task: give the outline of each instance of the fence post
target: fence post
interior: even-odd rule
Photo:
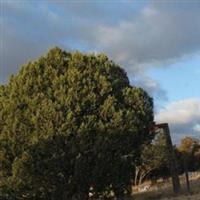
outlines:
[[[190,185],[188,171],[188,157],[187,153],[185,153],[184,158],[184,169],[185,173],[186,183],[188,193],[190,193]]]

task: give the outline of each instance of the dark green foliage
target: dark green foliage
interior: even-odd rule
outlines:
[[[75,197],[83,200],[88,198],[89,190],[95,197],[106,196],[113,190],[116,196],[122,196],[128,192],[133,175],[134,163],[139,153],[138,151],[143,143],[151,138],[148,129],[153,120],[153,105],[152,100],[144,90],[130,86],[128,79],[124,71],[104,55],[84,55],[78,52],[68,53],[58,48],[54,48],[49,51],[47,55],[25,65],[16,76],[12,76],[8,84],[0,87],[0,197],[6,200],[22,199],[33,200],[38,199],[49,200],[68,200]]]

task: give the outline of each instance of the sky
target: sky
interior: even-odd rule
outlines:
[[[185,136],[195,137],[200,139],[200,93],[199,89],[200,83],[200,0],[157,0],[152,1],[142,0],[52,0],[0,0],[0,84],[6,84],[11,74],[16,74],[22,64],[35,59],[39,56],[45,54],[51,47],[58,46],[67,51],[79,50],[85,53],[90,52],[102,52],[106,54],[115,62],[125,69],[132,85],[143,87],[154,98],[155,112],[155,120],[157,123],[168,122],[170,126],[172,138],[176,144]]]

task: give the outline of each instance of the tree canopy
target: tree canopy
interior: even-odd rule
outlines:
[[[131,86],[125,72],[105,55],[101,54],[83,54],[79,52],[66,52],[57,47],[50,50],[47,54],[32,62],[28,63],[22,67],[18,74],[12,76],[7,84],[0,86],[0,197],[6,200],[21,199],[40,199],[63,200],[72,198],[87,199],[90,191],[96,197],[107,196],[112,190],[115,196],[120,196],[127,193],[133,177],[134,163],[141,145],[152,138],[148,128],[153,120],[153,100],[143,89]]]

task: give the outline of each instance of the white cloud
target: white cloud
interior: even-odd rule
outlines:
[[[168,105],[157,114],[155,119],[159,122],[167,122],[171,124],[184,124],[192,122],[197,120],[197,118],[200,118],[200,99],[195,99],[195,98],[193,99],[189,99],[177,101],[172,103]]]
[[[190,98],[192,99],[187,99],[173,102],[168,105],[155,115],[155,121],[158,123],[162,123],[164,122],[169,123],[171,130],[172,135],[175,141],[179,141],[182,137],[187,136],[191,136],[193,137],[200,138],[200,99],[196,98]]]

